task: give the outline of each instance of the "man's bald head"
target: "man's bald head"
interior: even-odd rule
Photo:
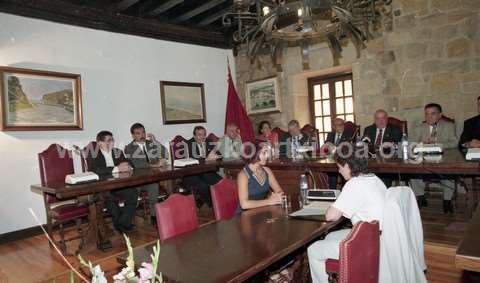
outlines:
[[[343,133],[344,131],[345,121],[343,119],[339,118],[334,118],[332,121],[334,131],[337,133]]]
[[[385,110],[381,109],[380,109],[376,111],[374,115],[374,121],[377,128],[383,129],[387,126],[388,122],[388,114]]]

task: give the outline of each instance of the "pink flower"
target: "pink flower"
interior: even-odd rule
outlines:
[[[153,279],[153,275],[154,273],[152,264],[143,262],[141,265],[143,267],[138,269],[138,270],[140,277],[138,282],[141,283],[147,283],[151,282],[148,280]]]

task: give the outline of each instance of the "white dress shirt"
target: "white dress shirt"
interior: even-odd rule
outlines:
[[[119,169],[118,168],[114,163],[112,153],[112,151],[108,152],[103,150],[101,150],[102,155],[103,154],[105,161],[107,167],[114,167],[112,171],[112,173],[117,173]]]

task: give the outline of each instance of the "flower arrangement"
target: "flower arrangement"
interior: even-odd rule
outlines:
[[[135,273],[135,265],[133,253],[133,250],[130,239],[124,234],[123,235],[125,239],[128,251],[128,255],[125,267],[117,274],[113,276],[114,283],[163,283],[163,278],[161,273],[156,274],[160,253],[160,243],[158,240],[155,246],[153,248],[153,254],[151,255],[152,263],[142,263],[140,268]],[[88,283],[107,283],[108,281],[99,264],[94,266],[90,261],[85,261],[81,255],[77,255],[81,265],[89,269],[92,277],[89,281],[81,272],[75,269],[72,265],[65,257],[45,230],[34,211],[30,208],[30,213],[31,213],[48,240],[63,260],[71,270],[69,281],[71,283],[75,283],[75,274],[82,281]]]

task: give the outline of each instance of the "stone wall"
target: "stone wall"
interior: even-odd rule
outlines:
[[[284,50],[282,61],[283,72],[278,72],[273,67],[268,56],[262,56],[256,64],[250,65],[248,58],[242,52],[236,57],[237,79],[237,86],[240,97],[244,99],[245,82],[275,75],[279,76],[282,101],[282,112],[250,116],[255,125],[261,120],[268,119],[276,126],[285,127],[290,119],[297,118],[302,123],[310,123],[307,78],[351,69],[353,74],[356,120],[363,127],[371,123],[374,110],[380,108],[387,110],[391,116],[409,120],[409,125],[423,119],[423,107],[426,102],[437,102],[443,106],[445,115],[456,119],[458,131],[463,126],[460,121],[476,114],[476,98],[480,93],[480,0],[393,0],[393,25],[389,29],[386,25],[375,39],[367,43],[367,48],[362,51],[361,57],[357,58],[355,49],[352,43],[345,47],[339,67],[332,68],[333,62],[331,54],[326,43],[322,43],[311,46],[310,59],[310,70],[302,71],[300,51],[299,47],[291,47]]]

